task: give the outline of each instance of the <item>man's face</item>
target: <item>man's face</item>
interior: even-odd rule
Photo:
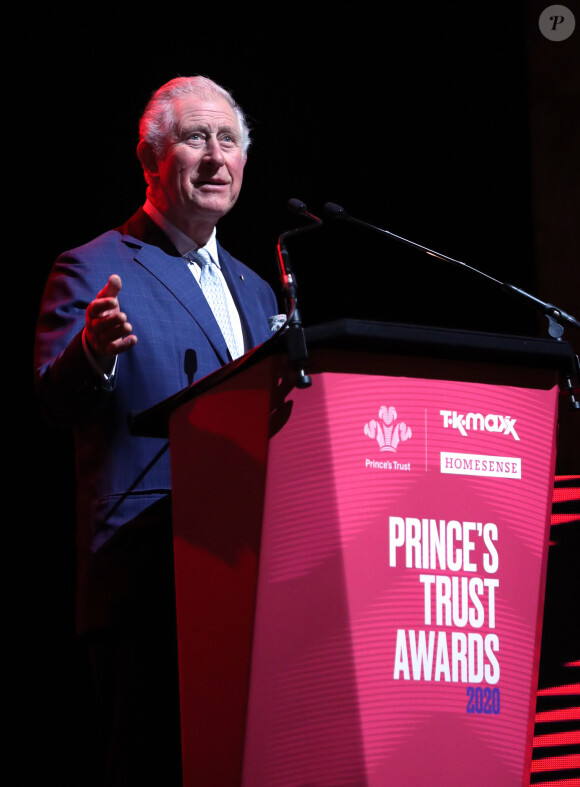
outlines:
[[[241,188],[245,158],[243,153],[240,127],[235,113],[226,100],[219,96],[204,98],[195,94],[174,101],[175,128],[169,137],[166,150],[162,158],[157,161],[157,171],[152,183],[152,196],[157,207],[175,224],[186,232],[198,223],[215,225],[218,219],[227,213],[235,203]]]

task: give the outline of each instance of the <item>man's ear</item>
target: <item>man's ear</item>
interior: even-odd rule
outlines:
[[[140,140],[137,147],[137,155],[140,162],[146,175],[155,175],[158,170],[157,157],[151,145],[144,140]]]

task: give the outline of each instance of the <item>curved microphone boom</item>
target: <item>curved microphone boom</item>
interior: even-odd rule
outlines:
[[[528,293],[524,290],[506,282],[494,278],[480,270],[456,259],[432,250],[426,247],[356,218],[350,216],[344,208],[334,203],[325,203],[324,210],[325,214],[333,219],[344,220],[375,231],[435,257],[461,267],[499,286],[499,288],[524,301],[534,309],[544,314],[548,321],[548,334],[557,341],[561,341],[564,331],[563,322],[576,328],[580,328],[580,321],[555,305],[543,301]],[[580,374],[580,362],[578,356],[574,356],[574,367],[569,374],[564,375],[566,392],[569,396],[570,405],[573,410],[580,411],[580,401],[575,397],[578,390],[572,383],[572,377]]]
[[[308,387],[311,383],[311,379],[306,370],[308,357],[301,317],[298,305],[297,285],[296,278],[291,266],[290,257],[286,244],[287,239],[311,230],[321,226],[323,221],[309,212],[305,203],[293,197],[288,201],[287,206],[290,211],[298,215],[303,215],[314,223],[286,231],[279,236],[277,244],[277,258],[281,283],[284,295],[287,318],[285,325],[289,356],[293,365],[297,368],[299,377],[298,382],[298,387]]]
[[[313,224],[303,226],[291,229],[284,232],[279,236],[277,248],[280,273],[283,278],[286,273],[291,273],[291,269],[289,255],[286,246],[286,240],[291,237],[314,229],[322,225],[322,220],[313,214],[309,212],[305,203],[298,199],[294,198],[287,201],[287,206],[290,211],[295,214],[304,216],[313,222]],[[287,285],[283,279],[283,288]]]
[[[294,320],[297,307],[296,279],[291,266],[289,253],[286,244],[287,239],[294,236],[322,226],[322,220],[309,212],[305,203],[293,197],[288,201],[287,206],[291,212],[306,217],[315,223],[285,231],[279,236],[277,246],[277,258],[282,287],[285,295],[289,323],[292,317]]]
[[[325,203],[324,212],[331,218],[344,220],[373,230],[388,236],[393,239],[420,250],[430,255],[466,269],[479,276],[497,285],[503,290],[524,300],[531,306],[541,311],[547,318],[549,322],[548,334],[554,338],[560,339],[563,333],[562,321],[580,329],[580,322],[576,318],[550,303],[544,302],[512,284],[500,281],[482,271],[463,262],[409,240],[356,218],[350,216],[344,208],[334,203]]]
[[[353,217],[342,207],[334,203],[325,203],[324,210],[329,217],[336,219],[340,219],[368,228],[385,235],[389,236],[393,239],[420,250],[430,255],[470,270],[485,277],[495,283],[502,284],[498,280],[460,261],[440,253],[390,232]]]

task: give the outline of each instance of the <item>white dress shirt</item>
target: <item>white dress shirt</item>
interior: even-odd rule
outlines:
[[[208,253],[218,269],[218,274],[221,280],[226,298],[230,320],[236,344],[236,358],[244,353],[244,341],[241,320],[236,306],[226,281],[221,271],[217,246],[216,233],[215,227],[209,240],[203,247]],[[189,252],[196,252],[200,247],[189,236],[184,233],[157,210],[155,206],[147,199],[143,208],[145,212],[160,228],[169,238],[181,256],[185,258]],[[186,259],[189,268],[198,284],[200,283],[201,271],[200,265],[191,260]]]

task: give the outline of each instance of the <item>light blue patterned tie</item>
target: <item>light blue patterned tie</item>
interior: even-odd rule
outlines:
[[[197,260],[201,265],[200,286],[210,306],[223,335],[231,355],[232,359],[238,358],[239,354],[236,341],[232,327],[224,287],[215,264],[206,249],[200,248],[196,253]],[[194,255],[187,256],[194,257]]]

